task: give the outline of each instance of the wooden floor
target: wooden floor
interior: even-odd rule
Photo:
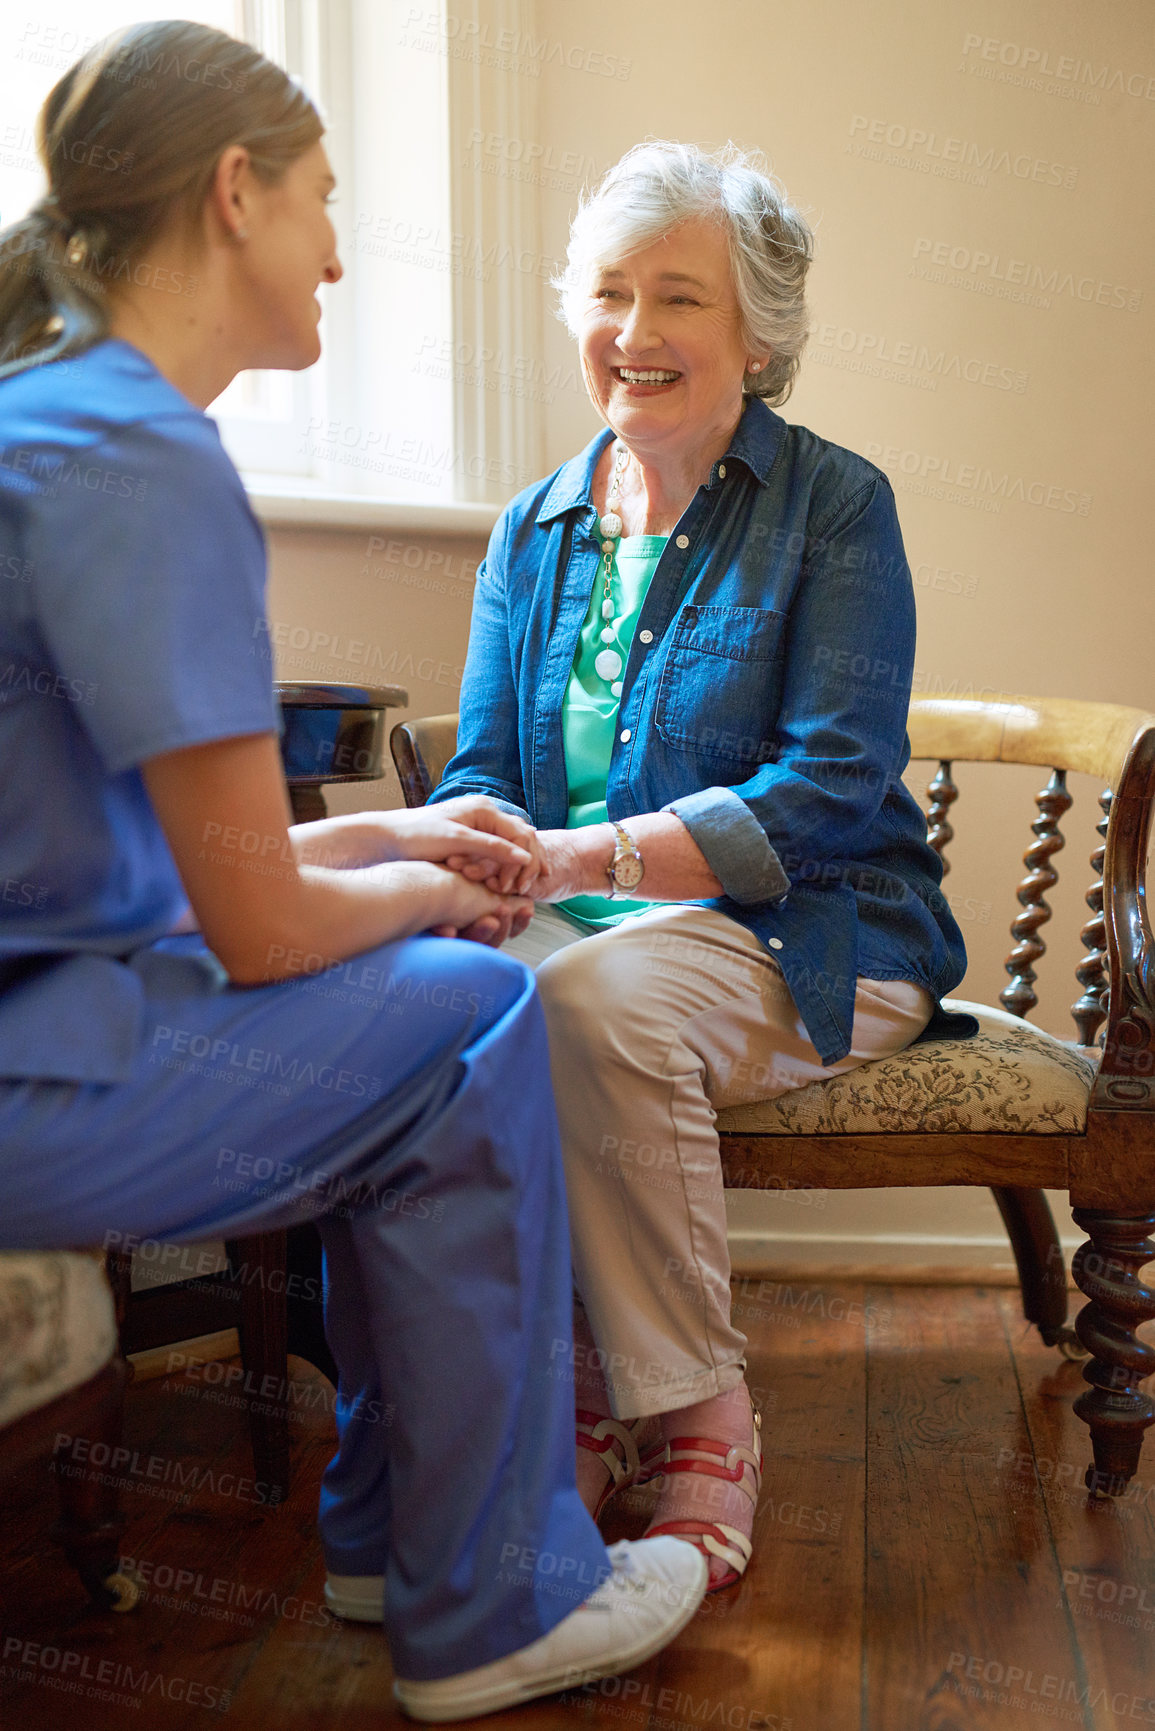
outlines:
[[[679,1642],[641,1670],[489,1722],[534,1731],[929,1731],[1069,1725],[1095,1731],[1155,1724],[1155,1435],[1133,1494],[1120,1503],[1089,1503],[1081,1489],[1087,1434],[1070,1409],[1082,1378],[1023,1325],[1014,1291],[763,1282],[736,1280],[734,1306],[751,1341],[750,1382],[763,1393],[766,1472],[753,1563],[744,1583],[706,1602]],[[314,1408],[299,1415],[291,1502],[275,1513],[253,1503],[243,1417],[203,1383],[155,1382],[130,1390],[126,1442],[137,1451],[125,1549],[151,1581],[149,1600],[128,1616],[95,1615],[45,1539],[52,1514],[43,1472],[29,1472],[0,1492],[0,1572],[3,1582],[0,1725],[27,1731],[181,1730],[230,1722],[247,1731],[362,1731],[403,1724],[390,1701],[388,1656],[377,1632],[334,1623],[320,1607],[323,1571],[313,1525],[318,1483],[332,1437],[328,1385],[308,1372]],[[176,1460],[203,1468],[196,1493],[176,1490],[166,1478]],[[643,1508],[622,1515],[610,1538],[639,1532]]]

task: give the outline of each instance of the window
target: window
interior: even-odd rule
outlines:
[[[35,119],[44,99],[61,75],[94,43],[115,28],[149,20],[156,16],[155,0],[53,0],[42,6],[31,0],[5,7],[0,44],[0,112],[4,116],[0,154],[0,219],[5,224],[18,219],[44,192],[44,177],[35,150]],[[241,0],[192,0],[181,16],[237,34],[242,26]]]
[[[501,70],[500,57],[473,46],[496,33],[526,41],[535,0],[453,0],[452,17],[439,0],[245,0],[245,34],[302,79],[327,117],[326,143],[339,181],[334,216],[345,277],[322,291],[324,359],[307,376],[243,378],[215,406],[226,442],[254,487],[303,491],[435,504],[464,501],[502,503],[541,472],[541,394],[517,375],[540,352],[544,280],[552,263],[541,257],[535,188],[477,173],[473,141],[494,129],[527,139],[536,136],[535,80]]]
[[[326,144],[339,182],[333,213],[345,275],[340,283],[321,287],[323,359],[305,374],[251,373],[240,376],[211,407],[227,447],[254,490],[366,496],[402,502],[503,501],[540,471],[537,398],[491,364],[491,356],[539,354],[544,265],[536,249],[537,195],[513,182],[484,181],[470,164],[468,141],[495,126],[533,138],[536,118],[525,109],[534,80],[501,74],[451,40],[483,0],[456,0],[449,23],[439,0],[190,0],[181,15],[246,37],[301,79],[327,118]],[[44,192],[34,141],[35,116],[52,83],[94,42],[113,29],[156,16],[154,0],[17,0],[0,27],[0,97],[6,119],[0,156],[0,222],[13,221]],[[521,28],[532,12],[532,0],[484,0],[486,28]]]
[[[0,51],[0,109],[6,117],[0,161],[0,222],[15,220],[43,195],[45,182],[35,145],[35,120],[44,99],[62,74],[92,45],[117,28],[154,19],[158,10],[153,0],[55,0],[22,16],[17,8],[5,20],[5,40]],[[227,415],[236,417],[238,442],[243,443],[249,429],[263,429],[277,455],[273,466],[281,467],[286,445],[283,433],[278,447],[277,436],[293,411],[293,381],[284,375],[250,374],[237,381],[221,401]],[[246,34],[245,0],[196,0],[183,6],[182,17],[235,34]]]
[[[445,65],[435,57],[397,54],[395,38],[400,9],[384,0],[256,0],[248,23],[252,38],[301,78],[320,105],[328,127],[325,140],[338,182],[333,213],[344,276],[339,284],[321,289],[323,361],[294,385],[308,394],[293,418],[293,469],[306,490],[434,503],[455,499],[452,383],[423,371],[424,356],[441,351],[451,335],[452,298],[439,251],[449,224]],[[223,434],[248,474],[270,466],[260,461],[261,430],[248,448],[242,443],[235,423],[222,415]]]

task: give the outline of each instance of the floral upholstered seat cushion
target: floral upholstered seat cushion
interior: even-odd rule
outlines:
[[[970,1039],[927,1041],[913,1045],[892,1057],[870,1061],[844,1074],[791,1091],[771,1101],[720,1111],[717,1126],[720,1132],[755,1134],[867,1134],[885,1132],[937,1133],[968,1131],[1037,1134],[1082,1133],[1096,1064],[1081,1050],[1001,1010],[949,998],[944,1007],[974,1014],[981,1027]]]
[[[113,1301],[101,1259],[84,1252],[48,1251],[44,1252],[0,1251],[0,1426],[11,1422],[93,1377],[111,1358],[116,1350],[117,1334]]]

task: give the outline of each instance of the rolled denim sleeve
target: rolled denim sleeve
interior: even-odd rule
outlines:
[[[728,788],[712,787],[678,799],[661,808],[675,814],[686,827],[728,897],[739,904],[750,905],[780,898],[789,888],[790,880],[757,817],[737,791]]]
[[[490,539],[485,562],[478,568],[468,648],[460,696],[460,717],[457,748],[429,802],[435,803],[465,794],[486,794],[506,812],[530,822],[521,766],[517,691],[510,653],[506,590],[507,511],[499,518]]]
[[[892,491],[885,477],[877,473],[835,509],[829,521],[813,532],[789,612],[785,635],[782,695],[774,726],[775,758],[730,789],[712,788],[672,803],[734,901],[749,903],[763,880],[757,899],[776,899],[791,883],[828,882],[841,873],[837,862],[851,859],[909,760],[906,732],[915,647],[915,602]]]

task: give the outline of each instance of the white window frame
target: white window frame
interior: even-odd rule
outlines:
[[[317,492],[325,485],[324,466],[313,459],[308,449],[309,427],[328,416],[335,377],[340,377],[339,357],[332,354],[330,333],[325,330],[326,352],[318,364],[304,373],[248,373],[240,376],[220,403],[211,407],[226,445],[252,493]],[[292,72],[327,110],[348,114],[348,94],[342,83],[347,54],[342,52],[342,36],[348,25],[349,0],[329,0],[323,12],[314,0],[242,0],[244,36],[263,53]],[[335,134],[327,133],[326,142],[339,182],[348,177],[351,165],[342,149],[347,133],[339,124]]]
[[[497,261],[488,281],[458,277],[453,314],[455,344],[473,363],[457,372],[454,421],[457,439],[480,460],[468,466],[459,498],[503,504],[514,491],[542,473],[544,454],[544,419],[537,394],[481,390],[470,380],[484,370],[485,355],[542,357],[545,291],[540,271],[542,230],[539,191],[532,181],[483,175],[470,163],[470,142],[480,134],[525,141],[539,138],[540,110],[536,77],[500,70],[501,54],[449,57],[449,118],[453,228],[476,239],[486,255],[494,247]],[[463,41],[480,40],[483,24],[491,41],[520,43],[537,34],[536,0],[455,0],[454,13]]]

